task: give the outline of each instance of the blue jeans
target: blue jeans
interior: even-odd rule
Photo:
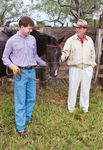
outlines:
[[[34,67],[33,69],[29,70],[23,70],[20,75],[14,75],[14,99],[15,113],[16,127],[17,131],[21,132],[25,131],[26,126],[26,122],[29,121],[31,121],[32,117],[32,113],[34,105],[35,105],[36,91],[36,81],[31,78],[36,78],[36,72]]]

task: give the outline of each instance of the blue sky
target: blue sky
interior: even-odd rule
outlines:
[[[41,20],[46,19],[47,19],[47,17],[45,13],[41,13],[43,14],[39,13],[41,12],[35,11],[33,16],[37,19]],[[31,4],[31,0],[23,0],[25,5]],[[36,0],[35,0],[35,4],[36,2]]]
[[[32,16],[35,20],[42,21],[43,20],[47,20],[48,16],[44,13],[43,12],[41,13],[37,11],[34,11],[34,12]],[[23,0],[25,5],[30,4],[31,4],[31,1],[29,0]],[[49,24],[51,23],[46,22]],[[35,1],[36,3],[36,0]]]

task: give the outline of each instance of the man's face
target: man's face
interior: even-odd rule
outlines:
[[[32,33],[33,26],[29,26],[29,24],[27,27],[21,26],[20,30],[21,30],[22,35],[26,36],[30,35],[31,31]]]
[[[82,27],[76,27],[76,32],[78,36],[83,35],[84,35],[87,30],[87,29],[88,28],[84,27],[80,26]]]

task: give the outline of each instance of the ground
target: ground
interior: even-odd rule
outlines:
[[[69,113],[67,109],[67,97],[68,85],[66,84],[56,83],[58,84],[52,87],[47,87],[47,89],[46,90],[40,89],[39,95],[37,95],[36,105],[34,110],[33,113],[33,119],[31,124],[27,125],[26,139],[21,139],[16,132],[15,127],[14,111],[13,100],[13,87],[10,83],[6,88],[1,87],[0,90],[0,150],[103,150],[103,95],[102,91],[99,90],[97,86],[93,84],[91,89],[90,96],[90,106],[89,113],[84,113],[80,110],[79,105],[79,94],[77,100],[76,111],[72,114]]]

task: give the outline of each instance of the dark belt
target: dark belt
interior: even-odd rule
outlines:
[[[26,70],[30,70],[36,67],[37,66],[27,66],[25,67],[17,66],[21,69]]]

